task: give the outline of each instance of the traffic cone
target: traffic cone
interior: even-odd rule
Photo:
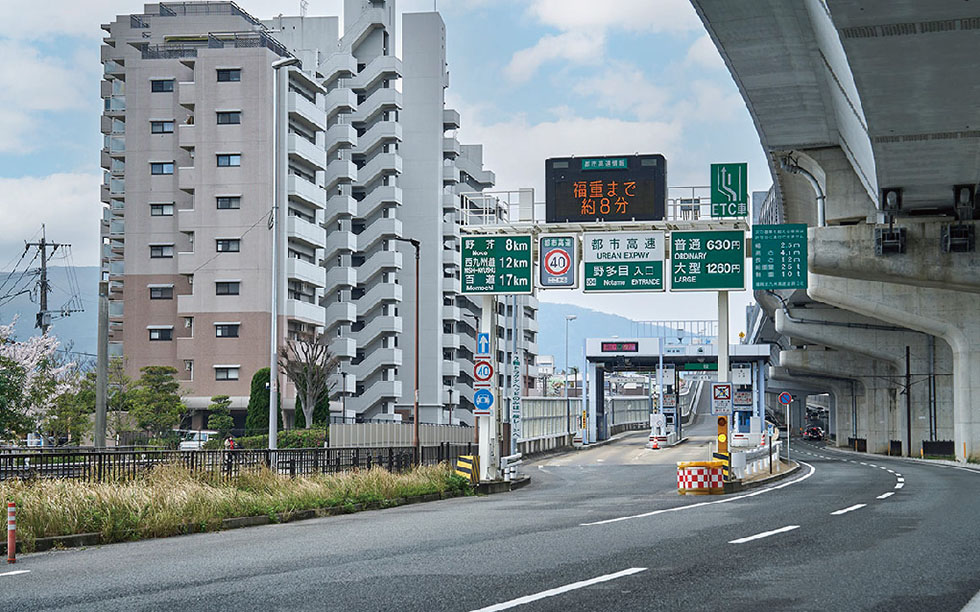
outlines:
[[[658,442],[656,436],[650,436],[651,449],[654,450],[658,450],[659,448]]]

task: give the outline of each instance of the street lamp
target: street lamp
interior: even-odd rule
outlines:
[[[286,57],[271,63],[274,71],[273,122],[273,205],[269,226],[273,233],[272,248],[270,338],[269,421],[269,450],[277,450],[278,370],[278,339],[277,322],[279,277],[278,270],[280,193],[282,165],[280,161],[280,155],[283,149],[279,115],[281,103],[280,69],[301,63],[298,57]]]
[[[415,357],[414,384],[413,431],[413,447],[415,448],[417,463],[421,466],[421,450],[419,444],[419,347],[420,343],[419,332],[419,295],[420,279],[419,275],[420,249],[420,241],[416,239],[398,237],[394,240],[411,243],[415,250],[415,324],[414,353]]]
[[[569,368],[568,357],[568,326],[569,322],[574,320],[578,317],[575,315],[566,315],[565,320],[565,346],[564,391],[566,403],[566,429],[568,434],[571,434],[570,415],[570,402],[568,390],[568,372]]]

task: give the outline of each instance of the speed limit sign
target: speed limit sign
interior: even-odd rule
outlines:
[[[539,237],[539,288],[543,289],[554,288],[577,288],[577,237],[569,235],[545,235]]]

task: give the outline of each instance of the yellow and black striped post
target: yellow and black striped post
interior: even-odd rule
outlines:
[[[731,481],[731,457],[728,447],[728,439],[729,429],[727,416],[722,415],[717,417],[717,452],[713,453],[713,458],[723,461],[723,475],[725,483]]]
[[[455,473],[465,477],[475,484],[479,483],[479,456],[468,455],[466,456],[459,456],[456,461]]]

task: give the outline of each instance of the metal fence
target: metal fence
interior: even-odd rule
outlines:
[[[101,482],[132,480],[144,476],[155,467],[165,465],[179,465],[193,472],[224,479],[272,467],[280,474],[293,476],[320,473],[334,473],[378,467],[392,471],[407,470],[416,464],[416,451],[411,445],[367,448],[328,448],[264,450],[210,450],[176,451],[157,450],[80,452],[19,452],[0,455],[0,481],[11,479],[57,478]],[[434,465],[444,461],[454,461],[458,456],[472,454],[476,447],[472,444],[443,444],[421,447],[422,465]]]
[[[329,436],[331,446],[349,447],[412,446],[415,426],[410,423],[388,422],[371,423],[343,423],[331,424]],[[419,423],[419,441],[422,446],[431,446],[445,443],[464,444],[474,440],[474,428],[470,427]]]

